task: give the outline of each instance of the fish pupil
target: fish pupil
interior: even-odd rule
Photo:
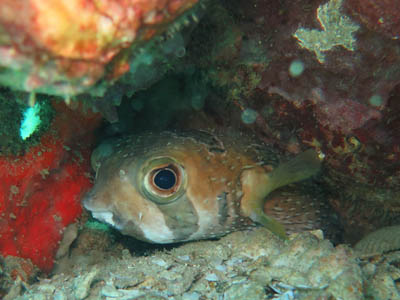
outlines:
[[[162,169],[156,173],[153,180],[154,180],[154,184],[160,189],[166,190],[170,189],[175,186],[177,180],[175,174],[172,170],[168,169]]]

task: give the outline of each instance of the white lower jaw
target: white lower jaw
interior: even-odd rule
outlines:
[[[92,212],[92,216],[97,219],[108,224],[109,224],[114,227],[120,230],[122,229],[118,224],[114,223],[113,218],[113,214],[110,212],[105,211],[101,212]]]

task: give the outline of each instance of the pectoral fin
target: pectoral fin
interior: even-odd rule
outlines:
[[[255,167],[243,170],[241,176],[241,180],[243,196],[241,200],[241,211],[243,215],[252,219],[253,221],[261,224],[283,239],[287,239],[284,226],[264,213],[263,209],[266,198],[270,192],[282,186],[305,179],[317,173],[320,169],[321,162],[317,154],[314,150],[307,150],[288,162],[281,165],[273,171],[269,173],[262,167]]]
[[[264,202],[265,197],[270,191],[270,179],[265,170],[261,167],[256,167],[247,169],[242,172],[241,177],[242,190],[243,194],[241,201],[241,214],[262,225],[282,239],[287,239],[284,226],[275,220],[267,216],[263,211]]]
[[[297,182],[308,178],[318,173],[321,167],[321,159],[316,151],[310,149],[306,151],[301,153],[291,160],[279,166],[269,174],[270,179],[269,184],[270,188],[272,189],[267,192],[269,193],[273,190],[291,183]]]
[[[286,231],[284,226],[280,223],[274,219],[268,216],[261,210],[257,209],[253,213],[250,217],[253,221],[258,223],[262,225],[273,233],[277,235],[279,237],[283,239],[287,239]]]

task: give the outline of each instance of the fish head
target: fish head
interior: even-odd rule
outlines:
[[[217,164],[220,158],[210,155],[209,148],[193,139],[185,138],[171,134],[165,134],[161,136],[144,136],[138,139],[134,138],[123,145],[102,147],[107,150],[101,155],[94,151],[94,159],[97,170],[95,185],[83,201],[84,207],[92,212],[93,217],[114,226],[124,234],[129,235],[141,240],[153,243],[170,243],[219,236],[218,232],[226,233],[220,224],[221,216],[220,212],[221,204],[226,205],[227,199],[223,199],[226,187],[227,181],[232,180],[232,171]],[[210,180],[219,174],[224,177],[224,180]]]

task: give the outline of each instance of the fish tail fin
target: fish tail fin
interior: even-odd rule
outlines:
[[[303,180],[308,178],[316,174],[320,170],[321,166],[321,159],[316,151],[312,149],[310,149],[298,155],[294,158],[288,162],[284,163],[278,167],[269,174],[270,180],[270,191],[277,189],[288,184]]]

